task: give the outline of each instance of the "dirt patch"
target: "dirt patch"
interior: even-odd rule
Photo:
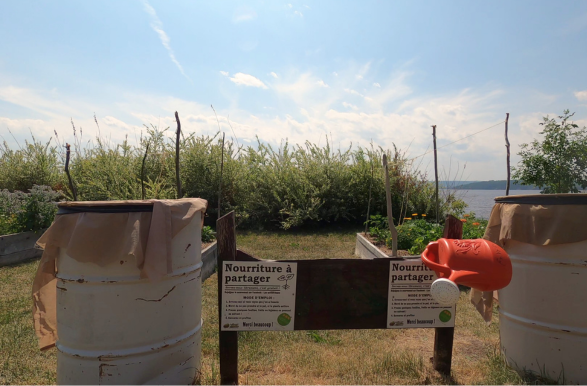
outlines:
[[[212,242],[202,243],[201,249],[202,251],[204,250],[211,245],[214,244],[215,241]]]

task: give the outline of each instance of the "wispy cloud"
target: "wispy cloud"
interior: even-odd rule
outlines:
[[[574,93],[575,97],[580,101],[587,101],[587,90],[583,90],[585,91],[578,91]]]
[[[183,76],[191,82],[191,79],[186,75],[184,70],[182,66],[176,58],[173,50],[170,45],[170,40],[168,35],[163,29],[163,25],[161,21],[158,17],[156,12],[154,8],[149,4],[147,0],[143,0],[144,9],[151,17],[151,21],[150,25],[153,30],[157,33],[163,45],[166,49],[172,62],[175,64]]]
[[[327,84],[322,80],[320,80],[316,82],[319,86],[327,88],[329,87],[328,84]]]
[[[261,80],[251,75],[239,72],[232,77],[228,78],[236,84],[244,85],[245,86],[256,87],[266,89],[268,88]]]
[[[366,100],[370,101],[373,99],[369,97],[362,94],[355,90],[346,88],[345,87],[344,91],[353,95],[355,95],[363,98]]]
[[[277,79],[278,77],[278,76],[275,72],[271,72],[270,74],[272,77]]]
[[[559,34],[564,35],[574,34],[578,33],[587,28],[587,12],[578,16],[573,17],[572,19],[568,20],[564,23],[561,23],[562,27]]]
[[[248,7],[244,6],[236,9],[233,18],[233,23],[237,23],[254,20],[257,16],[256,12],[252,9]]]
[[[374,84],[373,82],[373,86],[379,88],[381,88],[381,85],[379,83],[375,82]]]
[[[303,18],[303,16],[304,16],[302,12],[296,10],[295,12],[294,10],[294,15],[296,15]]]
[[[342,104],[345,108],[349,108],[356,111],[357,109],[358,111],[358,107],[352,104],[346,102],[342,102]]]
[[[220,71],[220,75],[221,74],[224,76],[229,76],[229,73],[225,71]]]
[[[430,149],[430,124],[439,124],[439,146],[457,140],[503,120],[503,116],[495,111],[503,111],[503,91],[498,89],[471,90],[433,95],[410,96],[406,76],[401,73],[394,74],[391,79],[381,83],[381,88],[369,92],[374,101],[368,102],[354,96],[361,93],[352,89],[356,72],[346,71],[327,89],[316,84],[321,79],[308,72],[289,78],[286,72],[271,86],[279,99],[289,98],[296,103],[286,111],[274,111],[274,105],[264,109],[266,113],[252,113],[235,106],[217,110],[221,126],[228,128],[228,114],[235,132],[243,143],[254,143],[257,137],[273,144],[279,144],[283,138],[289,138],[290,142],[303,144],[307,140],[317,142],[327,133],[332,135],[333,142],[345,146],[352,144],[368,145],[370,138],[386,149],[396,144],[401,149],[409,149],[408,157],[418,156]],[[216,119],[208,105],[164,95],[146,95],[142,93],[126,93],[118,95],[117,99],[97,106],[69,96],[51,92],[11,87],[0,88],[0,99],[40,112],[52,112],[41,119],[24,119],[0,115],[0,129],[10,128],[20,142],[29,136],[29,127],[41,141],[51,137],[53,128],[57,129],[62,140],[68,141],[71,136],[69,123],[72,110],[76,110],[78,114],[73,116],[77,126],[84,126],[84,136],[92,137],[97,132],[92,118],[94,109],[109,112],[99,117],[102,135],[112,135],[112,141],[121,141],[129,134],[129,139],[140,138],[142,124],[152,123],[163,127],[174,126],[173,111],[179,111],[188,133],[213,134],[217,131]],[[451,162],[467,162],[467,171],[483,179],[498,179],[503,177],[495,167],[496,159],[503,159],[504,149],[503,142],[494,140],[502,134],[502,125],[463,141],[440,152],[439,157],[440,165],[447,165]],[[541,129],[539,124],[546,111],[510,118],[510,140],[513,145],[529,142]],[[259,82],[253,87],[261,87],[262,82],[253,76],[240,73],[231,77],[242,84]],[[427,171],[431,155],[427,155],[421,169]],[[517,163],[515,154],[511,162]]]

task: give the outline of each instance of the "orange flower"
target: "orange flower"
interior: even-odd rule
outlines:
[[[413,213],[412,216],[417,216],[418,214],[417,213]]]
[[[472,225],[477,226],[481,224],[478,222],[474,222]]]
[[[407,218],[404,218],[404,220],[410,220],[413,218],[409,217],[405,217]]]
[[[470,217],[470,214],[465,214],[464,217]]]
[[[426,214],[423,214],[420,216],[425,217],[426,217]]]
[[[465,219],[460,219],[461,222],[467,222],[467,220]]]

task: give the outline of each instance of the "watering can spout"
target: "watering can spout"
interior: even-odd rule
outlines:
[[[422,260],[426,266],[434,271],[439,278],[431,285],[431,294],[441,305],[451,305],[457,302],[460,294],[458,284],[484,291],[492,291],[501,289],[507,286],[511,280],[512,274],[512,268],[509,256],[501,247],[489,241],[482,239],[466,240],[446,239],[442,238],[429,244],[421,256]]]

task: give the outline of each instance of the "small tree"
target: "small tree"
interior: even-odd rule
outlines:
[[[578,185],[585,190],[587,186],[587,128],[578,129],[578,125],[568,121],[574,114],[569,114],[569,110],[565,110],[562,116],[559,116],[560,124],[555,118],[543,117],[544,122],[539,124],[544,126],[544,130],[539,133],[544,135],[544,140],[540,142],[536,140],[529,144],[522,144],[519,154],[522,158],[517,168],[513,168],[513,178],[518,180],[524,185],[535,185],[542,189],[541,193],[579,193]]]

